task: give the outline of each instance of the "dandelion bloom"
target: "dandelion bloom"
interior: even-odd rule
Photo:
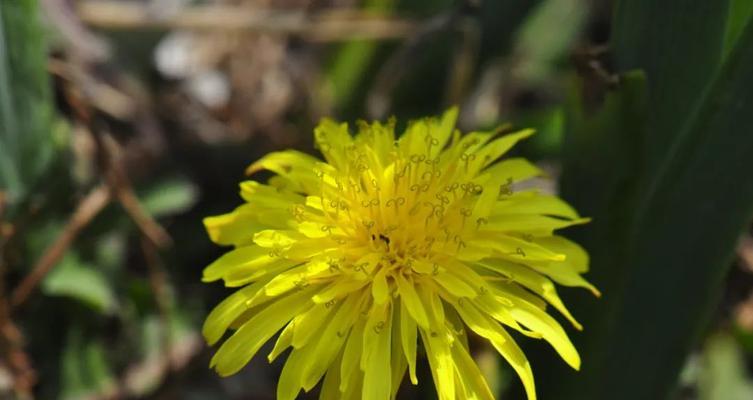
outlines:
[[[541,175],[541,171],[522,158],[498,159],[517,142],[533,134],[530,129],[499,136],[498,132],[475,132],[463,136],[454,127],[458,111],[452,108],[441,117],[411,122],[399,140],[394,137],[394,122],[359,123],[356,137],[351,136],[347,125],[324,119],[314,131],[316,143],[326,162],[294,150],[271,153],[249,166],[249,175],[265,169],[275,174],[266,184],[247,180],[239,186],[245,203],[230,213],[204,219],[212,241],[235,247],[204,270],[203,281],[223,280],[227,287],[242,287],[216,307],[207,318],[202,332],[211,345],[219,341],[228,329],[234,330],[213,356],[211,365],[222,376],[236,373],[279,331],[269,362],[292,347],[278,381],[277,399],[293,400],[301,390],[310,391],[322,378],[321,399],[393,399],[406,372],[415,385],[418,338],[426,353],[440,399],[494,399],[469,351],[466,335],[470,331],[488,340],[520,376],[529,399],[536,399],[531,366],[507,329],[548,341],[568,364],[578,370],[581,359],[560,324],[544,310],[548,303],[581,329],[558,297],[553,281],[565,286],[581,286],[599,293],[579,275],[587,270],[588,256],[578,245],[552,233],[557,229],[586,221],[561,199],[532,190],[518,190],[518,182]]]

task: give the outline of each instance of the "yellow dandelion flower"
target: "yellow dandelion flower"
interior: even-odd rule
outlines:
[[[211,345],[219,341],[228,329],[233,330],[212,358],[211,365],[222,376],[238,372],[274,334],[280,333],[268,358],[270,362],[292,346],[278,382],[277,399],[289,400],[314,387],[322,378],[321,399],[393,399],[407,370],[411,382],[417,385],[416,366],[419,340],[426,353],[440,399],[494,399],[468,349],[467,329],[488,340],[520,376],[529,399],[536,399],[531,365],[507,329],[548,341],[568,364],[578,370],[581,358],[559,323],[544,310],[548,303],[581,329],[558,297],[553,281],[565,286],[579,286],[598,291],[581,277],[588,267],[588,255],[576,244],[552,233],[557,229],[588,221],[557,197],[519,188],[518,183],[543,173],[521,157],[499,160],[516,142],[533,134],[529,129],[501,136],[496,132],[475,132],[463,136],[454,127],[458,111],[453,108],[440,117],[413,121],[397,141],[394,134],[394,123],[358,123],[358,133],[352,138],[347,125],[324,119],[315,130],[315,141],[326,162],[293,150],[271,153],[249,166],[249,175],[265,169],[275,174],[266,184],[248,180],[240,184],[240,195],[246,202],[231,213],[204,219],[212,241],[236,247],[204,269],[204,282],[222,279],[227,287],[242,287],[215,308],[204,323],[203,334]]]

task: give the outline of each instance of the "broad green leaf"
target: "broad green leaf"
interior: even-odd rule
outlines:
[[[723,278],[730,264],[738,236],[753,213],[753,185],[748,184],[750,177],[747,171],[753,170],[753,134],[753,119],[749,118],[753,105],[753,93],[749,89],[753,84],[753,23],[749,25],[713,83],[694,119],[687,121],[687,130],[679,134],[643,201],[639,203],[629,252],[632,275],[626,283],[616,339],[642,343],[642,352],[622,352],[609,358],[609,365],[635,371],[642,376],[650,376],[655,383],[633,393],[638,397],[644,392],[648,399],[667,395],[685,356],[702,330],[703,317],[708,315],[715,301]],[[647,331],[639,325],[653,322],[657,333]],[[617,380],[625,382],[627,374]]]
[[[621,71],[640,69],[645,71],[648,83],[650,113],[648,123],[647,136],[643,141],[642,155],[646,158],[645,164],[651,172],[663,158],[674,139],[682,121],[678,121],[678,116],[687,116],[696,109],[709,82],[709,78],[716,72],[722,60],[729,0],[669,0],[665,1],[647,0],[617,0],[614,12],[611,46],[617,69]]]
[[[698,103],[692,109],[676,113],[667,131],[659,133],[651,113],[662,112],[649,77],[648,115],[625,109],[610,116],[601,114],[595,120],[605,122],[599,128],[570,132],[571,147],[563,180],[565,196],[585,215],[594,216],[594,224],[581,232],[582,243],[592,252],[592,281],[605,295],[600,301],[578,302],[571,308],[578,310],[586,330],[577,337],[585,364],[580,374],[562,374],[559,382],[548,385],[544,390],[564,399],[665,399],[670,397],[685,357],[699,338],[731,260],[737,237],[753,214],[753,186],[748,172],[753,170],[753,120],[750,116],[753,104],[753,24],[749,23],[722,66],[714,69],[698,87],[707,87],[694,96]],[[688,48],[684,41],[697,39],[691,31],[686,38],[671,30],[655,33],[659,42],[666,40],[661,34],[677,38],[679,48]],[[652,10],[637,24],[666,15],[660,10]],[[666,64],[647,68],[647,73],[665,70]],[[623,83],[616,93],[623,98],[629,88]],[[631,42],[647,52],[649,66],[652,50],[645,50],[642,42]],[[677,19],[687,18],[679,7]],[[700,54],[704,54],[702,40],[698,45]],[[676,63],[665,56],[667,65]],[[640,122],[645,117],[648,122],[644,127]]]
[[[117,304],[115,295],[109,283],[104,275],[98,271],[96,266],[84,263],[75,252],[69,251],[59,263],[42,281],[41,288],[43,293],[50,296],[61,296],[70,297],[83,303],[102,313],[108,314],[115,311]]]

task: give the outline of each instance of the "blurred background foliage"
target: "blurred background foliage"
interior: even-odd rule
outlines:
[[[205,0],[3,0],[0,4],[0,398],[107,399],[111,398],[272,399],[280,366],[258,358],[236,376],[222,380],[207,368],[211,353],[198,334],[204,316],[227,292],[222,286],[200,284],[201,269],[222,252],[207,240],[200,218],[232,209],[244,167],[265,152],[291,146],[312,153],[311,129],[323,115],[348,120],[396,117],[403,121],[460,104],[463,129],[485,128],[504,122],[537,128],[538,134],[516,151],[541,163],[559,185],[550,185],[594,222],[565,232],[588,247],[593,260],[589,278],[604,294],[598,301],[578,290],[560,289],[586,330],[570,334],[584,357],[582,372],[569,371],[544,344],[526,340],[542,399],[665,399],[740,400],[753,398],[753,119],[753,2],[746,0],[619,0],[608,2],[593,0]],[[500,399],[523,399],[516,377],[492,351],[476,340],[473,353]],[[425,366],[420,387],[404,386],[399,398],[435,399]]]

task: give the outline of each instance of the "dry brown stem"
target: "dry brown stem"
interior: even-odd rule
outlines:
[[[77,12],[83,22],[92,26],[101,28],[134,30],[151,29],[181,29],[204,30],[247,31],[272,34],[297,35],[307,40],[316,41],[331,41],[361,39],[392,39],[412,36],[417,26],[415,22],[405,19],[365,13],[355,10],[335,10],[323,11],[310,14],[302,11],[257,9],[213,4],[193,6],[164,15],[160,15],[153,10],[139,3],[108,1],[83,1],[78,4]]]
[[[29,296],[39,283],[52,269],[62,257],[83,228],[97,215],[104,209],[111,199],[109,186],[103,184],[98,186],[86,195],[79,204],[65,226],[63,231],[56,239],[44,252],[31,271],[15,289],[10,297],[11,307],[16,307],[25,302]]]

